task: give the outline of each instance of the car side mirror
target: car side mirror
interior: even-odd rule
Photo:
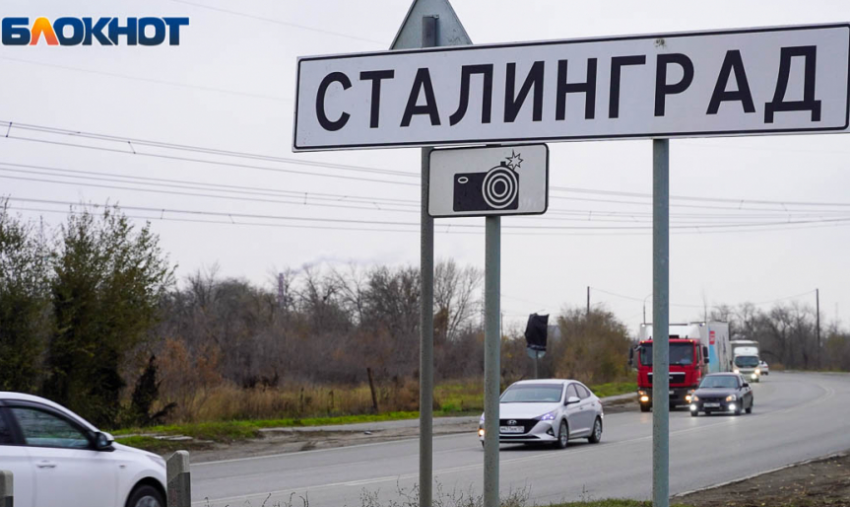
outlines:
[[[571,396],[566,399],[565,404],[565,405],[569,405],[578,403],[581,401],[579,397],[573,396]]]
[[[94,441],[95,449],[99,451],[110,449],[114,442],[114,438],[111,434],[103,432],[96,432],[94,437]]]
[[[705,364],[709,364],[710,362],[708,347],[707,346],[703,346],[703,355]]]
[[[745,388],[746,388],[750,387],[749,383],[745,382],[743,384],[744,389]]]

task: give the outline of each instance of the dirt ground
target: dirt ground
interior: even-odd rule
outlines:
[[[735,483],[675,498],[673,503],[699,507],[850,507],[850,450],[839,456],[818,460],[805,464],[788,468]]]
[[[416,438],[419,432],[418,428],[401,428],[367,431],[312,431],[301,429],[278,429],[262,431],[264,438],[248,440],[230,444],[209,443],[207,448],[191,450],[192,462],[201,462],[260,456],[349,446]],[[434,426],[434,436],[462,433],[474,434],[477,429],[477,422]]]

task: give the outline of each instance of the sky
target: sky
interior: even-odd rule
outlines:
[[[220,274],[270,285],[273,272],[311,265],[339,266],[418,265],[419,149],[293,153],[291,149],[296,57],[388,49],[410,5],[406,0],[337,1],[251,0],[40,1],[4,0],[0,13],[4,17],[187,16],[179,46],[0,47],[0,164],[0,192],[21,215],[55,226],[63,221],[71,203],[117,203],[141,225],[148,219],[181,276],[218,264]],[[814,289],[819,288],[824,321],[850,321],[849,223],[824,221],[850,217],[850,138],[845,135],[800,136],[671,140],[671,322],[698,320],[706,307],[750,301],[767,308],[776,300],[814,305]],[[589,286],[592,306],[611,310],[634,331],[652,288],[651,197],[652,153],[649,140],[550,143],[550,209],[543,217],[505,218],[502,242],[502,308],[506,325],[521,325],[529,312],[556,312],[566,306],[584,306]],[[474,43],[488,43],[850,21],[850,3],[845,0],[770,0],[694,2],[649,0],[635,1],[455,0],[452,4]],[[437,221],[436,257],[484,268],[483,218]],[[709,224],[780,222],[786,225],[716,228]],[[563,229],[540,232],[523,226],[560,225]]]

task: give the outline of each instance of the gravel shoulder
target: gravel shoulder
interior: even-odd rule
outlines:
[[[850,450],[838,455],[791,466],[777,471],[674,498],[674,503],[697,507],[850,507]]]

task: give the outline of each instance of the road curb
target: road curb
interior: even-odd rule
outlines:
[[[849,451],[844,451],[791,464],[750,475],[740,478],[680,493],[671,496],[671,498],[679,498],[698,493],[744,482],[751,479],[765,475],[788,469],[813,463],[841,457],[847,456]]]

